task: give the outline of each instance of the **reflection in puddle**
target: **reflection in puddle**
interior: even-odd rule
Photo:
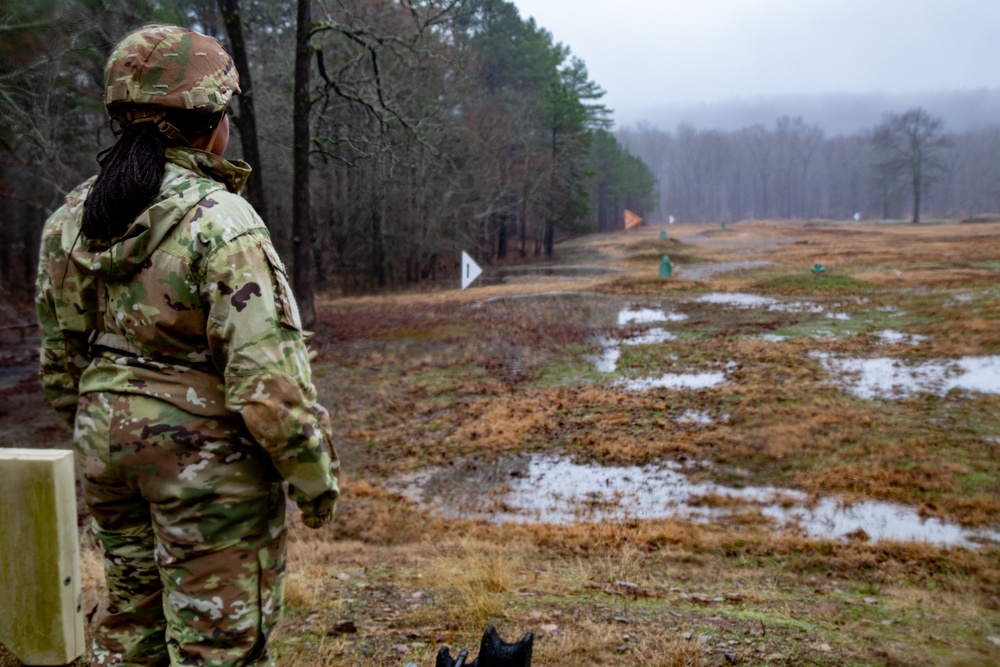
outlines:
[[[677,267],[676,271],[677,275],[693,280],[705,280],[717,274],[748,269],[770,266],[774,264],[773,262],[763,261],[749,261],[745,262],[718,263],[689,265]]]
[[[695,302],[704,303],[742,308],[755,308],[779,305],[779,301],[773,298],[750,294],[742,293],[710,293],[694,299]]]
[[[899,359],[884,358],[864,359],[838,359],[823,355],[818,355],[829,373],[842,379],[851,393],[858,397],[868,399],[886,396],[902,397],[919,393],[934,393],[943,395],[954,389],[996,394],[1000,392],[1000,356],[967,357],[953,361],[933,361],[909,366]]]
[[[622,326],[629,324],[642,324],[664,322],[673,322],[682,321],[687,319],[687,315],[678,313],[666,312],[661,309],[638,308],[636,309],[624,309],[619,312],[617,319],[617,325]]]
[[[726,382],[726,375],[722,372],[704,372],[702,373],[668,373],[655,377],[624,379],[617,381],[615,385],[631,391],[644,391],[656,388],[681,389],[702,389],[717,386]],[[621,345],[657,345],[676,338],[674,334],[658,327],[653,327],[636,333],[627,334],[617,339],[603,338],[599,340],[602,350],[600,354],[591,357],[595,370],[602,373],[615,373],[621,354]],[[623,326],[664,322],[675,322],[687,319],[687,315],[668,312],[661,309],[633,307],[618,311],[617,324]]]
[[[704,372],[702,373],[667,373],[658,377],[623,379],[615,383],[616,385],[632,391],[645,391],[655,388],[684,389],[703,389],[721,385],[726,382],[726,375],[721,372]]]
[[[636,333],[628,333],[618,339],[599,338],[602,353],[591,357],[596,371],[603,373],[614,373],[617,369],[617,363],[621,355],[620,345],[657,345],[675,339],[675,335],[659,327],[655,327]],[[619,327],[665,322],[679,322],[688,318],[685,314],[668,312],[663,310],[633,306],[618,311],[616,321]]]
[[[787,312],[820,314],[825,312],[825,308],[817,304],[809,302],[802,302],[790,302],[773,304],[769,306],[770,310]]]
[[[595,276],[624,273],[623,269],[611,267],[574,265],[554,266],[542,266],[528,265],[522,266],[488,267],[479,280],[479,284],[483,285],[526,284],[534,284],[548,282],[556,282],[560,283],[576,281],[585,281]]]
[[[957,306],[966,306],[972,302],[974,298],[972,294],[955,294],[946,305]]]
[[[37,380],[38,372],[38,363],[36,363],[6,366],[0,366],[0,389],[9,389],[15,387],[28,378]]]
[[[622,354],[619,345],[616,341],[612,341],[605,339],[601,339],[602,353],[592,358],[596,372],[605,373],[612,373],[616,370],[618,360]]]
[[[714,421],[710,415],[704,411],[694,410],[686,410],[677,421],[681,423],[691,423],[705,425],[711,425]]]
[[[622,269],[599,266],[590,266],[568,265],[566,266],[513,266],[497,269],[493,272],[502,279],[510,277],[527,276],[594,276],[615,273],[623,273]]]
[[[478,306],[489,304],[512,301],[528,301],[546,298],[557,298],[586,297],[591,295],[585,292],[571,291],[559,291],[559,290],[536,293],[501,295],[481,300],[475,303]]]
[[[814,538],[839,538],[862,531],[873,541],[886,539],[923,541],[943,545],[970,545],[979,540],[1000,541],[1000,531],[972,531],[935,519],[922,519],[912,507],[880,502],[861,502],[848,507],[828,498],[811,505],[803,492],[771,487],[732,488],[712,483],[690,482],[679,464],[669,463],[658,466],[615,466],[581,465],[560,457],[535,455],[528,457],[512,457],[489,463],[472,460],[461,461],[449,468],[415,473],[396,479],[392,486],[408,497],[448,517],[481,518],[497,522],[521,522],[568,523],[610,520],[672,518],[697,521],[722,520],[754,508],[781,528],[795,530]]]
[[[621,326],[632,323],[637,323],[641,324],[646,323],[662,322],[666,321],[665,313],[661,310],[657,310],[645,308],[640,308],[636,309],[625,309],[620,311],[617,318],[617,325]]]
[[[804,301],[783,301],[773,298],[759,295],[744,293],[710,293],[694,299],[695,302],[746,309],[755,308],[763,308],[770,311],[779,312],[824,314],[828,319],[849,320],[850,316],[846,313],[834,312],[828,312],[828,308],[812,302]],[[844,304],[831,304],[836,307]]]
[[[668,332],[661,328],[651,328],[643,333],[625,338],[621,342],[628,345],[647,345],[660,344],[669,340],[673,340],[677,337],[670,332]]]
[[[928,336],[916,334],[907,334],[892,330],[885,330],[874,333],[883,343],[890,344],[902,344],[915,345],[928,340]]]
[[[828,498],[820,501],[814,506],[789,508],[771,506],[761,509],[764,515],[786,523],[790,521],[802,526],[808,537],[839,537],[855,534],[860,528],[873,541],[888,539],[903,541],[922,541],[943,545],[970,545],[978,541],[1000,541],[1000,531],[969,531],[956,524],[944,522],[935,518],[923,518],[913,509],[904,505],[875,501],[866,501],[847,506]]]

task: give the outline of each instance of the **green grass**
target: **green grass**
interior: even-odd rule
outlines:
[[[600,355],[602,351],[599,347],[589,343],[577,343],[565,346],[558,355],[552,357],[537,368],[531,386],[538,387],[554,387],[569,386],[577,384],[588,384],[606,379],[608,374],[600,372],[595,369],[593,357]]]
[[[905,311],[902,315],[898,312],[866,309],[870,304],[839,303],[830,305],[826,312],[831,313],[845,313],[849,319],[840,319],[829,317],[824,313],[803,313],[801,321],[789,326],[778,329],[772,333],[790,338],[805,338],[828,337],[843,338],[852,336],[871,335],[880,331],[891,330],[905,333],[907,329],[924,322],[926,318]]]
[[[825,273],[817,275],[812,274],[809,268],[804,268],[801,274],[784,275],[760,282],[754,285],[754,290],[766,294],[775,295],[816,295],[847,294],[854,295],[863,294],[870,290],[871,286],[864,281],[850,276],[833,273]]]
[[[844,220],[822,219],[812,219],[805,224],[805,228],[846,227],[874,227],[908,225],[913,224],[911,218],[900,218],[881,219],[871,218],[858,221],[851,219]],[[919,225],[939,225],[958,224],[962,220],[954,217],[939,217],[921,218]]]
[[[977,268],[987,269],[993,271],[1000,271],[1000,260],[994,260],[992,261],[985,261],[975,262],[971,265]]]
[[[720,615],[737,620],[754,623],[759,623],[769,628],[783,628],[795,630],[806,633],[816,633],[818,629],[815,624],[792,618],[774,609],[755,610],[751,609],[726,609]]]
[[[489,378],[488,373],[482,367],[456,364],[444,367],[433,367],[398,378],[397,381],[417,390],[423,395],[432,399],[436,399],[449,394],[465,383],[472,381],[481,381]]]
[[[618,373],[626,375],[645,374],[652,372],[702,372],[719,368],[730,360],[724,349],[682,341],[668,341],[661,345],[628,345],[622,346],[618,364]]]
[[[470,335],[471,327],[463,324],[446,324],[427,328],[408,327],[397,329],[374,338],[382,342],[413,341],[429,342],[436,341],[447,341],[459,339]]]
[[[966,474],[961,474],[957,475],[955,480],[965,491],[969,495],[994,493],[1000,493],[1000,484],[998,484],[995,471],[980,471]]]

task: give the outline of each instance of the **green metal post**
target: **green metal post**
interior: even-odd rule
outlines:
[[[659,272],[659,277],[672,277],[672,265],[668,256],[664,255],[660,265]]]

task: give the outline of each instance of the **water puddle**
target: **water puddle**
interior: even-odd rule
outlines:
[[[965,293],[955,295],[945,304],[952,306],[966,306],[970,304],[974,299],[973,295]]]
[[[667,373],[657,377],[651,377],[624,379],[618,381],[614,384],[630,391],[646,391],[656,388],[681,389],[704,389],[726,384],[726,375],[722,372],[703,372],[701,373]]]
[[[689,265],[680,266],[675,269],[677,275],[693,280],[700,281],[706,280],[718,274],[748,269],[764,267],[773,265],[773,262],[763,261],[747,261],[745,262],[717,263]]]
[[[635,331],[624,331],[620,337],[598,339],[602,349],[600,354],[591,357],[595,370],[602,373],[614,373],[617,369],[617,363],[621,355],[620,345],[650,345],[661,344],[675,338],[674,334],[660,327],[652,327]],[[627,327],[631,328],[649,324],[685,321],[687,315],[664,310],[637,306],[634,305],[618,310],[615,321],[618,327]]]
[[[601,339],[602,353],[591,358],[596,371],[602,373],[612,373],[616,371],[617,367],[617,363],[621,355],[621,351],[619,342]]]
[[[798,301],[794,302],[790,302],[771,304],[769,310],[798,313],[806,313],[821,314],[827,312],[824,307],[811,302],[805,302]]]
[[[985,541],[1000,541],[1000,531],[973,531],[937,519],[922,519],[916,510],[902,505],[879,502],[863,502],[847,506],[829,498],[811,504],[803,492],[771,487],[729,487],[709,482],[690,482],[682,466],[672,462],[656,466],[606,466],[579,464],[563,457],[537,455],[510,457],[488,464],[472,459],[461,461],[450,467],[415,473],[395,479],[390,486],[404,495],[447,517],[484,519],[495,522],[534,522],[564,524],[612,520],[672,518],[695,521],[722,521],[754,510],[774,522],[778,529],[795,531],[813,538],[843,538],[864,533],[872,541],[887,540],[923,541],[940,545],[971,545]]]
[[[485,305],[509,302],[529,301],[533,301],[541,299],[592,299],[598,296],[592,293],[576,291],[564,291],[554,290],[544,292],[525,294],[502,295],[488,298],[476,302],[476,307],[481,307]]]
[[[641,308],[628,308],[622,310],[618,313],[617,322],[618,326],[623,326],[631,324],[644,324],[666,322],[677,322],[687,320],[687,314],[668,312],[661,309]]]
[[[17,386],[22,382],[28,379],[32,379],[37,381],[38,371],[38,362],[5,366],[0,366],[0,390],[6,390]]]
[[[707,412],[696,410],[686,410],[677,421],[681,423],[704,425],[709,425],[713,424],[715,420]]]
[[[876,331],[874,335],[886,344],[894,344],[917,345],[928,340],[928,336],[916,334],[907,334],[892,330]]]
[[[719,238],[716,231],[712,233],[701,232],[690,236],[683,237],[681,241],[695,245],[729,247],[763,247],[798,243],[798,239],[787,237],[774,237],[770,238],[752,237],[746,233],[736,233],[735,236]]]
[[[778,300],[773,298],[757,295],[742,293],[710,293],[694,299],[695,303],[703,303],[741,308],[756,308],[774,306],[781,304]]]
[[[510,266],[490,272],[482,278],[484,284],[496,285],[511,282],[525,283],[542,278],[560,277],[565,278],[588,278],[594,276],[601,276],[613,273],[624,273],[621,269],[598,266]]]
[[[596,371],[603,373],[616,373],[622,345],[651,345],[660,344],[676,338],[675,334],[659,327],[651,327],[637,332],[629,331],[616,338],[600,338],[601,353],[590,358]],[[655,377],[620,379],[613,384],[630,391],[644,391],[656,388],[681,389],[702,389],[717,386],[726,382],[725,373],[716,371],[697,373],[668,373]],[[632,327],[654,323],[679,322],[687,319],[687,314],[671,312],[663,309],[632,306],[618,311],[616,322],[619,327]]]
[[[822,314],[829,319],[842,320],[849,320],[850,316],[846,313],[836,312],[831,312],[829,307],[806,301],[782,301],[775,298],[745,293],[711,293],[698,297],[692,301],[696,302],[742,309],[759,308],[777,312]],[[833,304],[834,308],[843,304]]]
[[[965,357],[957,360],[939,360],[915,364],[909,364],[900,359],[884,358],[860,359],[839,359],[824,355],[817,355],[828,372],[839,379],[850,393],[861,398],[869,399],[887,396],[897,398],[923,393],[934,393],[943,396],[953,389],[975,392],[1000,394],[1000,356]]]
[[[624,338],[621,342],[627,345],[648,345],[661,344],[669,340],[673,340],[677,337],[672,333],[660,328],[652,328],[639,334]]]

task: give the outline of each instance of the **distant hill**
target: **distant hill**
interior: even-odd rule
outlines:
[[[808,124],[821,126],[829,136],[851,134],[870,129],[881,122],[885,113],[897,113],[919,106],[932,114],[943,118],[947,131],[961,131],[991,125],[1000,125],[1000,88],[961,91],[896,94],[873,93],[867,94],[838,94],[747,99],[736,99],[712,103],[620,109],[615,110],[614,117],[617,127],[631,126],[644,121],[663,130],[673,130],[682,123],[688,123],[701,130],[716,129],[731,131],[755,124],[770,126],[781,116],[800,116]]]

